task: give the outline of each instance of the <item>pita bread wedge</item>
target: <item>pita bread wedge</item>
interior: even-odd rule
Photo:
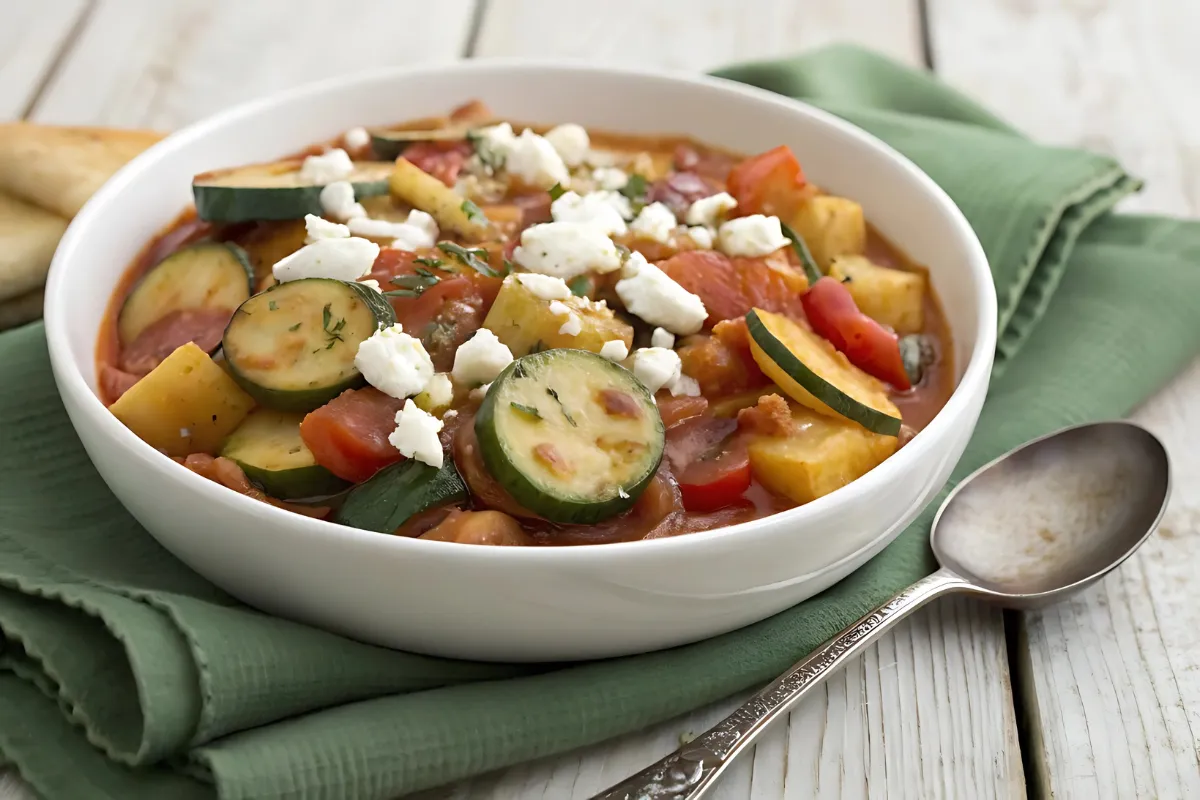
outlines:
[[[68,224],[66,220],[59,216],[0,192],[0,300],[7,300],[27,293],[43,285],[56,247]]]
[[[39,288],[18,297],[0,301],[0,331],[16,327],[37,319],[42,316],[44,297],[43,289]]]
[[[161,138],[162,134],[150,131],[38,125],[33,123],[16,122],[0,125],[0,189],[49,211],[53,211],[68,219],[72,218],[97,189],[122,166]]]

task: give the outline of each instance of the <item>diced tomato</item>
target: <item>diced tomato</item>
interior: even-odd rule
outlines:
[[[434,141],[432,142],[417,142],[408,146],[402,153],[404,158],[422,170],[437,178],[448,186],[453,186],[461,169],[472,152],[470,143],[463,141]]]
[[[807,182],[797,158],[788,146],[782,145],[773,149],[741,161],[730,172],[727,179],[728,192],[738,201],[737,213],[742,215],[759,214],[773,215],[786,219],[791,216],[791,212],[807,195]]]
[[[395,416],[404,403],[373,388],[345,391],[325,405],[307,414],[300,425],[301,437],[319,464],[343,479],[357,483],[364,481],[384,467],[401,460],[401,454],[387,439],[395,427]]]
[[[707,512],[716,510],[739,502],[751,483],[751,469],[747,450],[735,442],[732,446],[715,457],[695,461],[677,476],[684,506],[690,512]]]
[[[688,419],[699,416],[707,410],[708,402],[704,397],[671,396],[667,392],[657,398],[658,409],[665,427],[670,428]]]
[[[902,390],[911,389],[911,383],[904,368],[896,334],[859,310],[853,298],[843,284],[832,277],[824,276],[803,297],[804,309],[814,331],[828,340],[854,364],[864,371]]]
[[[741,318],[754,307],[795,317],[803,314],[801,297],[807,288],[807,281],[802,272],[792,267],[783,253],[757,258],[732,258],[714,250],[692,250],[677,254],[657,264],[665,273],[689,291],[700,297],[709,313],[705,325],[710,327],[723,320]]]

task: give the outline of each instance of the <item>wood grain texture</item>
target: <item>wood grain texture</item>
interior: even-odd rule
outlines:
[[[21,118],[52,70],[64,46],[68,44],[88,5],[87,0],[42,0],[35,2],[20,0],[0,0],[0,70],[0,121]]]
[[[386,65],[455,60],[467,43],[473,0],[343,0],[337,4],[320,0],[259,0],[249,3],[235,0],[97,0],[84,29],[30,115],[38,121],[52,123],[139,126],[171,130],[233,104],[321,78]]]
[[[1130,172],[1148,181],[1144,193],[1127,201],[1125,209],[1177,214],[1200,214],[1200,104],[1190,100],[1200,83],[1200,57],[1196,52],[1200,31],[1200,3],[1165,0],[928,0],[933,58],[940,75],[1038,139],[1052,143],[1085,147],[1117,156]]]
[[[488,0],[476,48],[476,56],[533,56],[580,59],[595,63],[705,70],[737,61],[785,56],[831,41],[857,41],[912,64],[921,61],[920,26],[916,0],[844,0],[834,3],[819,0],[611,0],[601,3],[563,3],[558,0]]]

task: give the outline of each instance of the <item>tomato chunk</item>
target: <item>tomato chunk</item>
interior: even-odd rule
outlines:
[[[659,412],[665,428],[670,428],[688,419],[699,416],[707,410],[708,400],[703,397],[679,396],[670,396],[665,391],[657,401]]]
[[[788,146],[782,145],[773,149],[741,161],[730,172],[727,179],[728,192],[738,201],[737,213],[745,215],[756,214],[774,215],[786,219],[791,216],[790,212],[807,196],[807,181],[797,158]]]
[[[692,512],[708,512],[738,503],[751,484],[751,469],[747,450],[736,443],[715,457],[695,461],[682,471],[677,478],[685,510]]]
[[[472,152],[472,146],[466,141],[441,141],[439,142],[417,142],[410,145],[403,152],[404,157],[420,169],[439,179],[446,185],[453,187],[462,168]]]
[[[705,326],[710,327],[723,320],[741,318],[754,307],[791,316],[803,315],[801,296],[807,288],[807,281],[802,272],[792,267],[783,252],[759,258],[732,258],[713,250],[689,250],[658,263],[661,270],[689,291],[700,297],[709,313]]]
[[[345,391],[325,405],[307,414],[300,426],[301,437],[319,464],[343,479],[356,483],[367,480],[379,470],[402,459],[401,453],[388,441],[388,436],[395,428],[395,416],[404,403],[373,388]]]
[[[904,368],[897,335],[859,310],[853,298],[842,283],[832,277],[824,276],[803,297],[804,308],[814,332],[828,340],[856,366],[871,375],[889,383],[901,390],[911,389],[911,382]]]

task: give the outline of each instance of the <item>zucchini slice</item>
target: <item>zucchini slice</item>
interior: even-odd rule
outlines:
[[[576,349],[558,349],[531,354],[514,361],[492,384],[475,419],[475,428],[484,464],[496,480],[522,506],[550,521],[564,523],[591,523],[613,516],[631,507],[653,477],[663,456],[665,437],[664,425],[650,393],[629,371],[596,354]]]
[[[440,469],[412,460],[405,460],[382,469],[368,480],[351,490],[335,517],[336,522],[353,527],[383,533],[393,533],[412,516],[427,510],[450,503],[464,501],[467,497],[467,489],[451,458],[446,457]]]
[[[224,332],[222,348],[231,376],[262,405],[279,410],[308,412],[348,389],[362,385],[364,380],[354,363],[359,344],[382,326],[391,326],[396,320],[391,306],[383,296],[365,285],[322,278],[307,278],[279,284],[247,300],[237,309]]]
[[[278,499],[289,500],[335,494],[350,485],[319,465],[301,438],[299,427],[304,415],[296,412],[283,412],[260,408],[251,413],[227,439],[220,454],[237,462],[250,480],[260,485],[266,493]]]
[[[466,129],[453,127],[439,129],[419,130],[412,129],[404,130],[370,130],[372,148],[376,156],[381,159],[394,160],[411,144],[419,142],[450,141],[462,141],[466,139]]]
[[[883,384],[851,364],[825,340],[786,317],[753,308],[746,316],[754,359],[764,373],[796,401],[820,413],[844,417],[875,433],[897,436],[902,422],[900,412],[891,401]]]
[[[252,290],[254,272],[246,252],[235,244],[209,242],[188,247],[172,254],[155,266],[139,281],[123,304],[118,319],[118,336],[122,346],[127,346],[151,325],[173,312],[197,309],[228,310],[231,314],[249,298]]]
[[[301,219],[307,214],[322,215],[320,196],[323,184],[315,184],[301,178],[302,158],[213,171],[194,176],[193,195],[198,216],[203,220],[218,222]],[[348,179],[354,187],[356,198],[370,197],[387,193],[389,176],[394,168],[392,162],[357,162],[353,173]]]

